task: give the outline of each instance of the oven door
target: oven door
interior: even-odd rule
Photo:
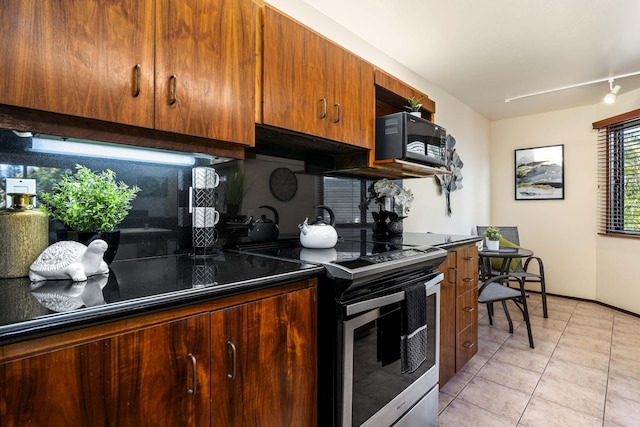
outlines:
[[[346,304],[344,308],[348,316],[342,323],[342,352],[341,356],[342,374],[341,382],[342,386],[340,399],[341,417],[340,425],[344,427],[359,426],[389,426],[401,419],[407,425],[434,425],[437,419],[437,391],[439,352],[439,293],[442,274],[435,272],[422,279],[427,287],[427,358],[416,371],[406,374],[401,373],[400,359],[394,354],[395,348],[388,351],[390,347],[384,338],[385,332],[400,328],[400,303],[404,298],[404,290],[350,305]],[[397,349],[398,356],[400,344],[398,340]]]

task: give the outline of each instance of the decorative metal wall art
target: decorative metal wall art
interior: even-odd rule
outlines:
[[[445,168],[452,173],[448,174],[435,174],[436,182],[439,186],[440,190],[446,197],[446,215],[451,216],[452,212],[450,198],[450,193],[456,190],[463,188],[461,170],[464,164],[455,149],[456,139],[451,135],[447,135],[446,142]]]

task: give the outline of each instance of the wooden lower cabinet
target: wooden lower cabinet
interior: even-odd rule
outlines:
[[[211,313],[212,361],[211,385],[212,389],[212,426],[316,426],[316,410],[317,390],[316,376],[317,348],[316,341],[305,338],[316,335],[315,310],[309,310],[314,304],[315,290],[308,289],[291,294],[278,296]]]
[[[0,365],[2,376],[2,402],[0,420],[1,426],[172,426],[187,425],[198,426],[209,425],[209,404],[208,369],[210,360],[207,313],[133,332],[27,358]],[[194,393],[190,393],[194,383],[197,387]]]
[[[0,347],[0,425],[4,427],[41,426],[251,426],[315,426],[317,415],[316,287],[313,279],[289,285],[286,292],[265,291],[218,300],[165,313],[152,314],[86,329]]]
[[[439,270],[444,273],[444,279],[441,285],[441,320],[439,383],[441,387],[449,381],[477,352],[478,325],[477,327],[478,311],[477,299],[478,295],[478,262],[477,247],[473,244],[466,244],[451,248],[445,261],[440,265]]]

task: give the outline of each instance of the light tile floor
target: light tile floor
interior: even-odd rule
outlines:
[[[559,297],[547,297],[549,318],[543,319],[540,295],[532,293],[528,298],[535,348],[529,348],[525,324],[519,310],[510,302],[509,309],[514,321],[515,334],[509,334],[507,321],[499,303],[495,308],[494,326],[489,325],[485,306],[479,306],[479,325],[478,352],[463,369],[441,389],[439,399],[440,412],[438,426],[472,427],[523,426],[532,427],[569,426],[640,426],[640,318],[598,304]]]

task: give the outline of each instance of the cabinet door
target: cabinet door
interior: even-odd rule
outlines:
[[[312,135],[322,135],[329,118],[329,95],[325,88],[327,80],[325,74],[327,70],[323,46],[325,41],[317,34],[268,6],[264,8],[263,48],[263,123],[290,130]]]
[[[255,32],[253,4],[250,0],[213,0],[194,2],[190,1],[156,0],[156,76],[155,128],[160,130],[252,145],[254,141],[255,125],[255,82],[256,78],[255,57]]]
[[[372,66],[358,57],[270,7],[265,7],[263,65],[264,74],[263,87],[263,123],[294,131],[368,148],[373,147],[375,105],[373,80],[374,72]]]
[[[208,326],[208,313],[169,323],[0,365],[0,419],[2,426],[135,426],[174,426],[183,425],[198,426],[209,425],[210,395],[208,380],[210,360]]]
[[[328,123],[327,138],[365,148],[374,148],[375,112],[375,100],[374,71],[373,66],[350,52],[337,45],[327,42],[325,47],[326,51],[326,68],[328,72],[328,91],[332,94],[330,98],[330,114]]]
[[[317,398],[316,359],[317,355],[316,328],[315,289],[306,289],[211,313],[212,355],[211,387],[212,391],[212,426],[316,426],[316,402]]]
[[[153,25],[153,0],[116,0],[107,2],[64,0],[51,1],[21,0],[17,1],[3,1],[0,10],[0,74],[0,103],[34,109],[146,127],[153,127],[154,74]]]

